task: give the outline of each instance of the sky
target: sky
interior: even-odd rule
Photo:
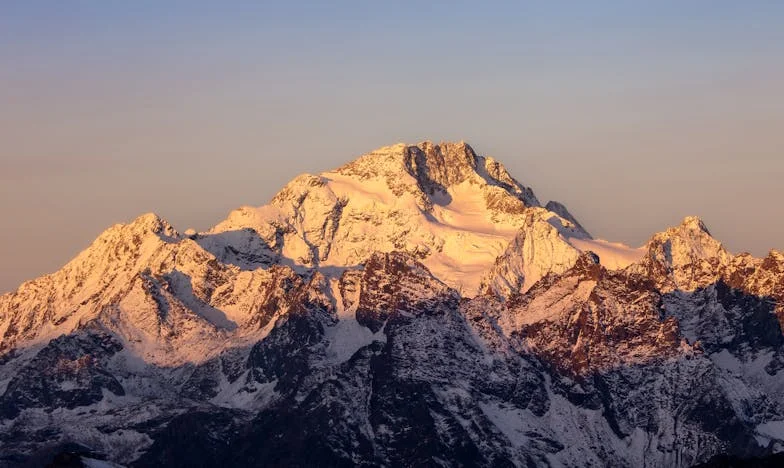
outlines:
[[[156,211],[180,230],[207,230],[240,205],[263,205],[293,176],[331,169],[375,148],[398,142],[467,140],[477,152],[501,160],[518,180],[534,189],[540,199],[563,202],[594,236],[636,245],[688,215],[699,215],[730,251],[765,255],[771,248],[784,249],[784,1],[723,1],[371,2],[67,1],[0,1],[0,292],[13,290],[23,281],[57,270],[110,225]]]

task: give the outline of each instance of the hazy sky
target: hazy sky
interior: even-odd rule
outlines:
[[[784,1],[427,2],[340,2],[62,1],[0,1],[0,292],[60,267],[110,225],[153,210],[181,229],[206,229],[242,204],[261,205],[297,173],[328,170],[376,147],[401,141],[466,140],[480,153],[499,158],[521,182],[533,187],[541,200],[559,199],[595,236],[637,244],[689,214],[700,215],[729,249],[763,255],[771,248],[784,249]]]

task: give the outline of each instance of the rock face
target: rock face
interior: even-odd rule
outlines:
[[[93,404],[102,401],[104,390],[120,396],[125,394],[123,387],[112,374],[105,369],[105,361],[121,349],[122,345],[111,336],[101,333],[78,333],[71,335],[63,335],[51,341],[36,354],[34,358],[20,368],[8,383],[0,402],[0,409],[4,418],[12,419],[18,416],[21,411],[28,408],[45,408],[51,411],[58,408],[72,409]]]
[[[0,297],[0,466],[44,465],[64,458],[129,466],[681,466],[774,460],[784,451],[784,305],[784,255],[774,250],[764,259],[729,254],[696,217],[661,233],[638,250],[592,238],[562,204],[551,202],[542,207],[530,188],[519,183],[497,161],[478,155],[465,142],[382,147],[332,172],[295,178],[264,207],[238,209],[209,232],[180,234],[154,214],[111,228],[60,271],[23,284],[16,292]]]
[[[508,302],[506,311],[499,319],[508,335],[518,338],[524,348],[532,349],[565,372],[580,374],[645,363],[651,360],[665,360],[682,352],[678,321],[661,316],[661,297],[646,278],[624,272],[610,272],[603,268],[594,254],[588,253],[582,255],[571,269],[560,275],[549,275],[526,294],[514,297]]]

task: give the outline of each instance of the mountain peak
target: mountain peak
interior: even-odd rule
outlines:
[[[575,228],[582,232],[586,237],[590,238],[591,236],[583,227],[577,220],[562,203],[555,201],[550,201],[546,204],[545,209],[554,213],[573,224]]]
[[[534,207],[543,211],[532,190],[516,181],[503,165],[491,158],[479,155],[465,142],[434,142],[424,141],[413,145],[401,143],[376,149],[339,168],[316,175],[303,174],[290,182],[266,206],[236,210],[211,230],[213,249],[219,257],[247,267],[260,266],[272,258],[307,267],[345,267],[361,263],[374,251],[404,251],[421,261],[437,278],[467,294],[474,294],[485,271],[504,250],[523,223],[527,209]],[[241,259],[264,259],[249,263]]]
[[[529,206],[541,206],[531,189],[524,186],[511,176],[504,166],[492,158],[478,155],[469,144],[463,141],[434,143],[430,141],[424,141],[413,145],[401,143],[376,149],[339,168],[335,172],[345,176],[349,176],[363,181],[375,178],[384,178],[391,189],[397,194],[404,192],[405,180],[411,177],[419,190],[429,195],[446,192],[450,188],[466,182],[480,186],[498,187]]]
[[[775,269],[784,272],[784,252],[772,249],[768,254],[763,260],[763,265],[769,269]]]
[[[710,236],[712,235],[709,230],[705,224],[702,219],[696,216],[687,216],[681,223],[679,227],[686,230],[693,231],[700,231]]]
[[[444,166],[449,166],[452,170],[449,175],[452,182],[459,183],[470,174],[476,172],[478,157],[472,148],[464,142],[445,142],[437,143],[427,140],[416,144],[399,143],[381,147],[363,155],[338,169],[337,172],[366,179],[392,172],[398,172],[403,171],[414,177],[433,175],[437,178],[445,170]]]
[[[633,267],[636,272],[645,273],[650,277],[654,278],[661,289],[667,291],[675,289],[689,291],[712,284],[720,277],[720,269],[731,262],[733,257],[718,240],[712,237],[708,229],[700,218],[690,215],[684,219],[680,225],[654,235],[646,246],[647,252],[641,262]]]
[[[149,212],[138,217],[126,225],[122,225],[123,228],[128,229],[134,232],[143,233],[149,232],[165,238],[175,239],[179,236],[178,232],[165,220],[155,213]]]
[[[677,226],[673,226],[662,232],[655,234],[648,243],[659,243],[674,239],[679,239],[684,242],[695,243],[700,243],[719,244],[719,241],[714,238],[702,219],[696,216],[687,216]]]
[[[436,189],[444,190],[454,185],[461,183],[477,174],[478,157],[471,147],[464,143],[445,143],[435,144],[428,141],[408,147],[405,161],[407,171],[421,183],[431,190]]]

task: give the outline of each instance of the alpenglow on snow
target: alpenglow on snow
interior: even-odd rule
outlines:
[[[89,463],[144,466],[638,466],[687,467],[718,460],[776,460],[784,445],[784,338],[784,253],[773,251],[765,258],[731,254],[695,216],[654,236],[639,249],[594,238],[561,202],[543,203],[496,160],[478,154],[465,142],[384,146],[332,171],[294,178],[263,207],[240,207],[208,231],[182,234],[154,213],[111,227],[59,271],[27,282],[0,298],[0,466],[29,466],[65,453]]]

